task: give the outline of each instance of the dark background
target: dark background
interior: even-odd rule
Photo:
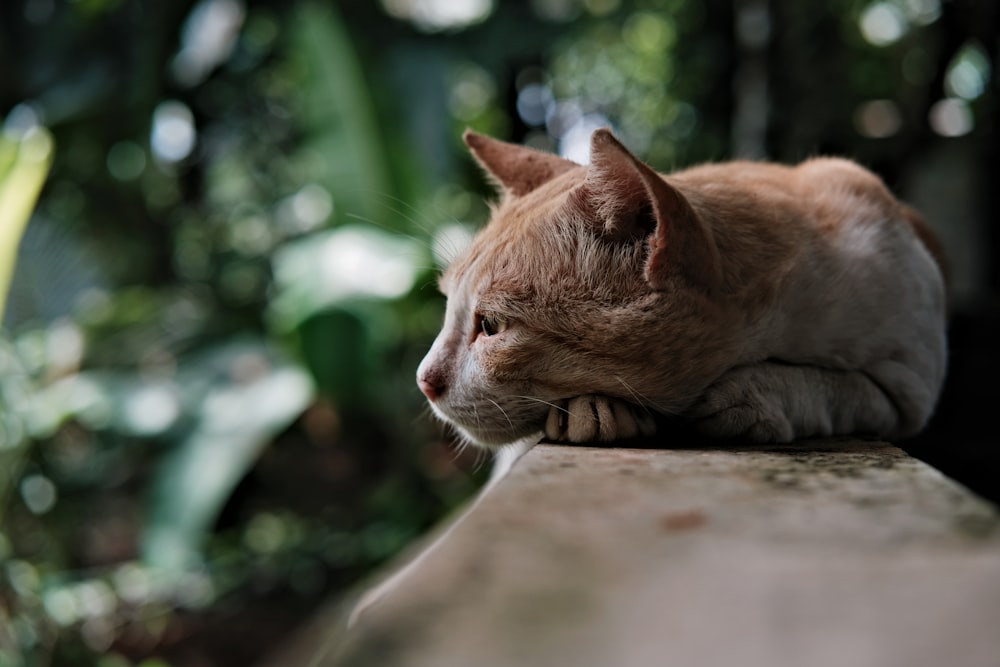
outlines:
[[[920,208],[946,245],[952,274],[951,367],[940,408],[928,431],[902,446],[994,501],[1000,501],[1000,457],[993,415],[1000,335],[997,250],[1000,8],[983,0],[769,0],[384,0],[380,2],[258,2],[239,0],[17,0],[0,5],[0,115],[8,142],[44,125],[56,142],[52,170],[22,242],[0,341],[0,665],[252,665],[330,597],[350,586],[474,491],[485,473],[483,456],[456,448],[429,416],[411,378],[444,312],[433,279],[447,255],[486,219],[486,185],[460,144],[464,127],[578,157],[591,129],[610,124],[627,145],[662,171],[731,156],[795,161],[814,154],[850,155],[879,173],[896,193]]]

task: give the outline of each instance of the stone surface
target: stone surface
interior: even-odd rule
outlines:
[[[326,667],[407,665],[415,667],[723,665],[764,666],[1000,666],[1000,520],[995,509],[926,465],[885,444],[843,440],[739,449],[640,450],[539,446],[527,454],[458,527],[395,590],[363,614],[354,627],[317,629],[324,640],[309,664]]]

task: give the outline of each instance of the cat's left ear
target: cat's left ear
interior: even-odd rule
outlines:
[[[545,153],[523,146],[497,140],[466,129],[463,139],[477,161],[500,186],[504,191],[516,196],[524,196],[558,175],[581,166],[552,154]]]
[[[588,217],[600,222],[604,233],[617,238],[645,238],[649,246],[644,275],[653,289],[663,289],[673,277],[680,277],[693,286],[711,292],[722,284],[721,259],[711,231],[700,218],[682,193],[656,172],[633,155],[606,129],[598,129],[591,135],[591,161],[585,182],[574,192],[571,201],[577,207],[588,212]]]

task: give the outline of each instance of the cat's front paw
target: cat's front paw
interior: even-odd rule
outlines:
[[[651,414],[643,408],[618,399],[595,395],[585,395],[561,401],[551,407],[548,415],[545,428],[546,437],[550,440],[561,442],[581,443],[588,442],[607,442],[651,435],[655,432],[655,422]]]
[[[736,369],[724,375],[712,385],[686,413],[699,431],[712,437],[727,438],[740,438],[755,442],[791,442],[795,436],[794,428],[778,396],[769,392],[761,386],[752,366],[745,369]]]

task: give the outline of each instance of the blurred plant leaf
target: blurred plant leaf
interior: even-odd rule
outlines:
[[[373,351],[368,327],[363,319],[346,309],[330,309],[316,314],[305,320],[298,329],[298,338],[301,352],[306,363],[312,371],[320,392],[333,399],[338,406],[356,405],[366,402],[370,395]]]
[[[276,294],[270,305],[271,322],[280,330],[293,328],[319,312],[358,299],[382,300],[399,298],[411,290],[422,266],[431,262],[422,247],[411,239],[361,225],[349,225],[324,232],[318,232],[286,244],[276,252],[273,260]]]
[[[33,216],[21,239],[17,254],[18,258],[8,292],[4,317],[5,325],[11,330],[51,323],[74,314],[84,294],[106,294],[107,281],[104,275],[105,265],[84,236],[67,225],[72,220],[58,220],[40,213]]]
[[[198,399],[194,421],[173,450],[166,455],[152,485],[148,522],[142,542],[144,560],[152,566],[178,570],[194,564],[201,544],[233,490],[274,435],[288,426],[310,404],[313,394],[312,382],[303,370],[276,357],[263,343],[250,341],[226,344],[209,350],[184,362],[178,378],[183,391]]]
[[[53,142],[50,134],[44,128],[34,127],[16,141],[0,134],[0,322],[2,319],[6,297],[16,258],[18,245],[45,180],[52,160]]]
[[[53,141],[47,130],[35,127],[16,140],[0,133],[0,323],[2,323],[6,300],[20,241],[48,173],[53,153]],[[24,440],[24,428],[18,410],[27,400],[26,378],[14,353],[0,340],[0,451],[0,519],[3,515],[8,493],[19,475],[26,448],[20,446]]]
[[[33,401],[22,410],[31,436],[37,438],[50,438],[68,419],[74,419],[87,428],[96,431],[109,430],[126,436],[139,437],[159,436],[169,430],[181,419],[184,407],[181,388],[169,379],[145,378],[129,372],[106,370],[93,370],[73,374],[60,379],[37,391]]]
[[[374,220],[379,210],[379,197],[391,192],[387,157],[376,122],[375,112],[356,52],[338,15],[330,4],[306,3],[299,7],[292,23],[291,58],[295,68],[303,72],[301,122],[306,135],[301,147],[311,155],[318,155],[325,162],[324,187],[332,193],[338,211]]]
[[[32,391],[28,376],[13,348],[0,335],[0,526],[2,526],[8,504],[8,498],[21,474],[26,450],[26,426],[23,419],[22,412],[31,399]],[[0,547],[0,563],[4,555]]]

